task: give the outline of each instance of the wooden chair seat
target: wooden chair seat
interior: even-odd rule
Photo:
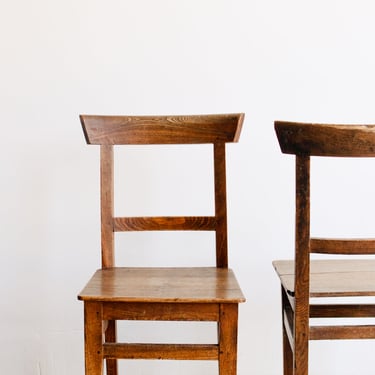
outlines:
[[[123,302],[148,302],[191,303],[238,303],[246,301],[231,269],[211,267],[179,268],[134,268],[116,267],[107,269],[98,269],[79,296],[79,300],[89,300]]]
[[[359,260],[312,260],[310,263],[310,297],[333,297],[366,296],[375,296],[375,260]],[[274,267],[284,288],[290,296],[294,296],[294,274],[295,262],[290,260],[281,260],[272,262]]]

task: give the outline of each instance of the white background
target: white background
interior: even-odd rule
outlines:
[[[240,306],[238,374],[282,374],[280,301],[278,280],[272,269],[271,259],[291,256],[293,243],[293,158],[280,153],[273,128],[274,119],[324,122],[375,123],[374,89],[375,85],[374,15],[375,7],[372,0],[230,0],[133,0],[64,0],[1,0],[0,5],[0,184],[0,265],[0,373],[34,375],[83,374],[83,306],[75,297],[100,262],[98,166],[98,148],[85,144],[78,117],[79,113],[98,114],[183,114],[245,112],[246,118],[240,143],[228,146],[228,190],[230,267],[235,270],[248,302]],[[355,234],[372,234],[374,208],[370,200],[373,196],[374,168],[367,163],[330,163],[312,179],[320,185],[315,194],[322,201],[313,208],[314,232],[339,234],[352,226]],[[210,187],[201,168],[204,151],[192,155],[187,150],[179,160],[172,149],[153,154],[151,165],[135,151],[128,154],[132,165],[128,179],[118,183],[134,195],[131,202],[123,204],[132,212],[138,206],[143,214],[152,207],[173,214],[184,186],[195,194]],[[373,374],[373,342],[311,343],[311,374]],[[163,238],[148,234],[118,238],[126,249],[118,259],[124,262],[169,263],[171,255],[181,254],[185,265],[200,253],[198,238],[190,242],[182,235],[173,237],[171,248],[165,247]],[[135,374],[215,374],[217,369],[212,363],[150,362],[126,362],[121,368]],[[178,174],[179,184],[160,187],[152,180],[162,174],[157,157],[167,162],[167,169]],[[188,213],[193,204],[205,212],[213,208],[204,199],[188,201],[183,194],[182,210]],[[180,327],[150,327],[142,325],[136,329],[140,334],[179,331]],[[184,165],[191,157],[196,167],[196,175],[181,176],[182,169],[193,174]],[[178,334],[184,340],[199,334],[195,327]],[[147,253],[145,249],[152,242],[160,247],[160,255]],[[163,192],[172,199],[172,204],[160,204]],[[365,172],[365,182],[360,182],[356,172]],[[348,195],[358,188],[354,199],[348,201]],[[122,329],[128,335],[135,333],[131,327]],[[333,185],[332,177],[338,177],[339,185]],[[339,210],[338,219],[334,219],[334,210]],[[202,241],[211,244],[212,237]],[[356,174],[349,180],[348,172]]]

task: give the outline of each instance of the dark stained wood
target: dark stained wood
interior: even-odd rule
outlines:
[[[78,297],[85,304],[85,349],[86,375],[101,375],[105,359],[107,375],[118,375],[117,359],[167,359],[190,360],[218,360],[220,375],[236,375],[237,357],[238,304],[245,300],[232,269],[228,269],[226,173],[226,142],[238,142],[244,114],[223,115],[167,116],[80,116],[87,143],[101,145],[101,232],[102,268],[97,270]],[[196,144],[211,143],[213,147],[213,161],[215,193],[215,216],[114,217],[114,145],[143,144],[180,144]],[[115,231],[152,231],[216,231],[216,265],[212,267],[143,268],[115,267]],[[212,321],[218,324],[218,342],[213,344],[178,344],[122,343],[117,341],[116,320]]]
[[[375,239],[338,239],[316,238],[312,238],[310,241],[310,253],[335,254],[375,254]]]
[[[351,339],[375,339],[375,326],[371,325],[356,325],[344,326],[314,326],[310,328],[310,340],[328,340]]]
[[[218,360],[218,344],[128,344],[124,343],[120,344],[114,344],[108,343],[104,345],[104,358],[143,359],[184,360]]]
[[[354,317],[358,318],[375,317],[375,305],[367,304],[329,304],[328,306],[325,304],[314,304],[310,305],[310,318],[332,318],[336,317],[347,318]]]
[[[216,217],[206,217],[200,216],[202,217],[133,217],[113,218],[113,225],[114,231],[144,231],[179,230],[212,231],[216,229]]]
[[[293,369],[294,363],[293,359],[294,353],[293,355],[294,346],[290,344],[293,342],[293,317],[293,309],[290,304],[290,300],[283,287],[281,287],[282,305],[282,326],[283,340],[282,338],[283,346],[283,375],[293,375]]]
[[[81,115],[80,117],[87,143],[92,144],[107,144],[111,145],[130,144],[189,144],[225,142],[237,142],[239,138],[244,117],[244,114],[228,114],[226,115],[201,115],[179,116],[103,116]]]
[[[284,331],[285,336],[288,340],[289,343],[288,348],[292,352],[294,357],[294,350],[295,346],[290,344],[294,341],[293,335],[294,331],[294,321],[293,316],[284,311],[283,319]],[[289,362],[287,367],[292,367]]]
[[[295,368],[298,369],[298,374],[308,374],[308,341],[305,337],[309,337],[309,306],[310,288],[308,275],[310,271],[309,254],[310,226],[309,228],[310,212],[310,157],[305,155],[297,155],[296,160],[296,219],[295,242],[295,308],[294,331],[295,347],[294,354]]]
[[[354,260],[352,255],[362,255],[375,254],[375,239],[356,239],[310,238],[310,156],[362,157],[375,157],[375,125],[340,125],[297,123],[275,121],[275,128],[282,152],[296,155],[296,210],[294,259],[272,262],[281,282],[282,296],[282,316],[284,375],[308,375],[309,349],[309,340],[366,339],[375,339],[375,325],[343,324],[336,320],[333,324],[312,324],[310,319],[329,318],[375,318],[375,305],[361,302],[355,303],[354,297],[375,297],[375,259],[363,258]],[[346,255],[345,259],[310,259],[312,253],[323,254]],[[325,297],[340,297],[339,302],[325,299]],[[318,304],[310,298],[323,300]],[[351,298],[345,303],[346,296]]]
[[[275,121],[275,128],[279,141],[280,146],[283,153],[292,154],[304,154],[314,156],[358,157],[375,157],[375,125],[346,125],[324,124],[302,123],[297,123],[281,121]]]

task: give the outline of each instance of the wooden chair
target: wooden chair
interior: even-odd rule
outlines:
[[[165,359],[188,360],[218,360],[219,375],[236,375],[237,346],[238,304],[245,300],[232,270],[228,268],[227,244],[226,180],[225,143],[238,141],[243,121],[244,114],[222,115],[164,116],[80,116],[87,143],[100,145],[101,155],[101,222],[102,268],[96,272],[77,298],[84,301],[85,365],[86,375],[102,375],[105,360],[108,375],[117,375],[117,359]],[[151,145],[155,144],[213,144],[214,191],[215,212],[213,216],[145,217],[114,217],[114,170],[113,145]],[[114,267],[114,231],[216,231],[216,267],[134,268]],[[211,321],[218,323],[218,342],[214,344],[159,344],[117,343],[116,338],[116,320]]]
[[[353,255],[375,254],[375,239],[348,239],[310,238],[310,156],[351,157],[375,157],[375,126],[311,124],[276,121],[275,128],[282,152],[296,155],[296,192],[295,257],[293,261],[274,261],[274,267],[281,280],[283,331],[283,347],[284,375],[308,375],[308,354],[309,340],[364,339],[375,339],[375,325],[363,325],[363,319],[360,322],[344,325],[336,320],[330,325],[311,324],[310,318],[358,318],[375,317],[375,305],[362,302],[353,301],[354,297],[375,296],[375,261],[368,256],[361,259],[351,259]],[[326,259],[310,259],[311,253],[324,254],[344,254],[349,256]],[[328,302],[320,297],[341,297],[338,302],[330,298]]]

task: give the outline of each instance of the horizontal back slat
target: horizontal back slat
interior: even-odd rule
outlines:
[[[172,230],[192,230],[211,231],[216,229],[216,221],[215,217],[184,217],[122,217],[114,218],[114,231],[149,231]]]
[[[300,123],[280,121],[275,121],[275,128],[281,149],[283,153],[292,154],[304,154],[314,156],[360,157],[375,157],[375,125],[349,125],[327,124]]]
[[[310,253],[335,254],[375,254],[375,239],[337,239],[315,238],[310,239]]]
[[[106,358],[139,359],[162,359],[166,360],[170,359],[177,360],[217,360],[219,356],[219,349],[217,344],[150,344],[152,343],[145,344],[105,343],[103,346],[103,357]]]
[[[339,317],[344,318],[354,318],[352,317],[361,318],[373,318],[375,315],[375,304],[357,304],[328,304],[330,305],[322,304],[316,304],[310,305],[310,318],[320,318],[322,317],[327,318],[335,318]]]
[[[108,144],[112,145],[131,144],[197,144],[223,142],[234,142],[238,141],[243,121],[244,115],[240,114],[201,115],[181,116],[104,116],[82,115],[80,117],[87,143],[90,144]]]
[[[309,340],[328,340],[351,339],[375,339],[375,326],[371,325],[354,325],[340,326],[335,325],[331,326],[314,326],[310,328],[310,333]]]

